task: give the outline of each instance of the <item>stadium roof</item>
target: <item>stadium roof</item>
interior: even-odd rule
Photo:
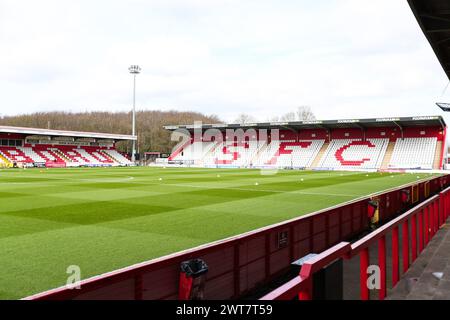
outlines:
[[[448,78],[450,79],[450,1],[446,0],[407,0],[422,30],[434,51]]]
[[[287,129],[299,130],[302,129],[324,129],[347,128],[351,127],[356,128],[385,127],[398,126],[403,127],[426,126],[438,126],[445,127],[446,124],[442,116],[419,116],[417,117],[398,117],[382,118],[360,119],[325,120],[301,121],[279,122],[245,123],[247,124],[207,124],[200,126],[203,129],[209,129],[214,128],[219,130],[245,128]],[[191,125],[172,125],[170,126],[164,126],[165,129],[173,131],[173,130],[182,129],[192,130],[197,126]]]
[[[118,140],[137,140],[137,136],[127,135],[122,135],[106,133],[83,132],[77,131],[56,130],[48,129],[31,128],[23,127],[0,126],[0,133],[13,133],[31,135],[53,136],[62,137],[89,138],[101,139]]]

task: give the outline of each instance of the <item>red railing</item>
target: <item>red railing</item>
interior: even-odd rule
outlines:
[[[284,285],[276,289],[261,299],[262,300],[290,300],[298,295],[300,300],[310,300],[312,297],[312,278],[313,274],[332,262],[342,257],[351,250],[351,246],[349,242],[342,242],[338,244],[306,261],[302,266],[299,276],[291,280]]]
[[[370,300],[370,291],[367,285],[368,275],[367,270],[370,264],[369,251],[370,246],[376,243],[378,244],[378,265],[380,269],[380,286],[377,297],[381,300],[385,299],[387,291],[387,256],[386,243],[388,235],[391,234],[392,247],[391,251],[392,275],[392,288],[400,281],[400,253],[402,264],[402,272],[405,273],[437,232],[439,227],[443,225],[450,215],[450,187],[382,226],[351,245],[347,242],[343,242],[306,261],[301,268],[299,276],[263,297],[262,300],[284,300],[293,299],[298,296],[300,300],[308,300],[312,298],[313,278],[314,273],[330,263],[338,259],[349,259],[359,255],[360,263],[359,269],[360,287],[360,300]],[[400,251],[400,231],[401,235],[401,254]]]

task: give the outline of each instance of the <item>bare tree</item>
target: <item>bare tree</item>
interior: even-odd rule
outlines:
[[[299,106],[297,110],[296,120],[301,121],[307,121],[316,120],[316,118],[313,112],[309,106]]]
[[[252,123],[257,122],[256,118],[250,115],[243,113],[241,113],[236,119],[234,122],[240,124]]]
[[[294,121],[298,120],[296,118],[297,116],[295,112],[289,112],[285,114],[280,117],[280,121]]]
[[[281,122],[283,121],[282,118],[283,117],[277,116],[272,116],[267,118],[267,122]]]
[[[291,111],[284,114],[284,115],[272,117],[269,122],[275,122],[302,121],[306,121],[315,120],[316,118],[313,112],[309,106],[299,106],[296,111]]]

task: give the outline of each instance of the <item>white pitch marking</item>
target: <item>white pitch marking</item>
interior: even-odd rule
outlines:
[[[359,197],[362,195],[354,194],[348,194],[326,193],[316,193],[312,192],[294,191],[283,191],[279,190],[261,189],[240,188],[238,187],[221,187],[217,188],[213,187],[207,187],[194,185],[182,184],[172,184],[168,183],[170,184],[164,184],[168,186],[184,187],[204,189],[225,189],[243,191],[252,191],[259,192],[278,193],[295,194],[314,195],[335,196],[348,197]]]

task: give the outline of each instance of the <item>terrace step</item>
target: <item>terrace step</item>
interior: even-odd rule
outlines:
[[[320,162],[323,157],[324,157],[326,150],[327,150],[330,143],[329,142],[325,142],[322,146],[320,150],[308,169],[313,168],[319,167]]]
[[[67,157],[63,152],[58,149],[51,149],[51,151],[55,153],[59,157],[67,163],[70,162],[72,162],[72,160]]]
[[[258,150],[254,156],[252,160],[252,164],[253,163],[259,162],[258,161],[262,154],[264,154],[265,150],[267,149],[269,144],[266,142],[264,142],[262,146],[258,148]]]
[[[442,150],[443,146],[442,141],[437,141],[433,164],[433,169],[439,170],[441,166],[441,160]]]
[[[384,157],[381,164],[381,169],[388,169],[389,167],[395,144],[395,141],[389,141]]]
[[[113,156],[102,150],[98,151],[106,158],[116,163],[120,163],[120,161],[119,161],[113,157]]]

